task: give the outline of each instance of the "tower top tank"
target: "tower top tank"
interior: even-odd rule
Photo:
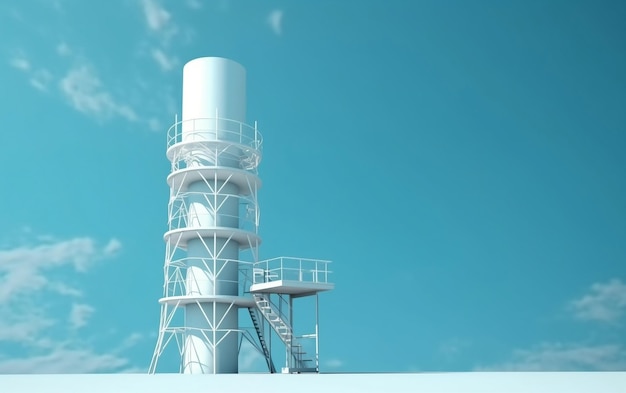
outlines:
[[[203,57],[192,60],[185,64],[183,71],[182,112],[182,120],[219,118],[233,120],[244,123],[246,122],[246,72],[244,67],[233,60],[217,57]]]

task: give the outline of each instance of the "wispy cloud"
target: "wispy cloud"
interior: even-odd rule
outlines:
[[[50,83],[52,82],[53,78],[52,74],[48,70],[44,69],[40,69],[34,72],[33,72],[28,82],[35,88],[40,91],[47,91]]]
[[[0,250],[0,303],[6,303],[16,296],[36,291],[47,290],[53,291],[60,288],[45,275],[46,271],[64,266],[72,266],[76,272],[84,272],[95,260],[110,256],[99,247],[93,238],[82,237],[57,242],[50,244],[40,244],[32,247],[24,246],[6,250]]]
[[[525,349],[518,349],[513,351],[509,359],[503,363],[484,367],[478,367],[479,370],[534,371],[626,371],[626,349],[621,341],[616,342],[608,335],[609,341],[579,342],[547,342]],[[623,327],[618,323],[626,313],[626,285],[619,279],[613,279],[606,282],[600,282],[592,284],[586,294],[568,303],[568,311],[572,312],[575,318],[585,321],[593,321],[612,324],[616,327]]]
[[[162,123],[156,118],[153,117],[148,120],[148,124],[149,128],[153,131],[158,131],[162,129]]]
[[[156,38],[157,44],[150,52],[152,58],[163,71],[168,71],[173,69],[178,63],[176,57],[168,54],[167,49],[173,37],[177,35],[180,31],[179,27],[174,21],[171,13],[157,0],[141,0],[142,9],[144,18],[149,31],[152,37]],[[193,8],[197,8],[202,5],[196,1],[191,1],[186,4]],[[187,30],[187,35],[193,35],[191,30]]]
[[[162,44],[168,44],[170,39],[176,35],[178,31],[177,25],[173,22],[171,13],[164,8],[158,0],[142,0],[141,3],[144,17],[149,30],[160,37]]]
[[[70,312],[69,321],[70,325],[72,329],[78,329],[85,326],[88,320],[95,311],[93,307],[87,304],[80,304],[74,303]]]
[[[40,332],[44,331],[48,328],[55,325],[56,320],[45,314],[41,308],[25,308],[26,312],[20,309],[23,304],[29,302],[20,302],[22,303],[11,305],[5,304],[0,306],[0,342],[8,342],[24,344],[32,344],[38,340]]]
[[[64,297],[70,296],[74,299],[81,297],[83,291],[66,283],[75,281],[72,276],[89,270],[96,262],[113,256],[121,249],[121,242],[113,238],[103,245],[89,237],[73,238],[20,246],[0,250],[0,342],[8,342],[20,350],[13,353],[4,351],[0,356],[0,373],[58,373],[115,372],[133,368],[128,359],[121,354],[139,341],[136,334],[132,334],[106,353],[95,350],[91,344],[78,338],[72,331],[83,327],[95,310],[92,306],[81,302],[73,302],[67,311],[68,321],[61,319],[60,307],[64,307]]]
[[[152,54],[153,59],[154,59],[163,71],[170,71],[178,64],[178,60],[174,57],[168,57],[162,50],[158,49],[153,49]]]
[[[114,256],[120,251],[122,247],[122,243],[117,239],[112,237],[103,249],[103,253],[105,256],[110,257]]]
[[[596,283],[592,284],[587,294],[571,302],[569,306],[576,318],[583,320],[596,321],[608,323],[614,323],[620,320],[626,314],[626,285],[620,279],[613,279],[604,283]]]
[[[19,70],[25,71],[29,71],[31,68],[30,62],[25,58],[23,57],[15,57],[11,59],[10,58],[9,64],[13,67]]]
[[[514,371],[613,371],[626,369],[626,351],[620,344],[597,345],[545,343],[529,349],[522,349],[514,351],[510,360],[501,364],[477,368],[481,370]]]
[[[6,358],[0,358],[0,373],[22,374],[76,373],[113,372],[120,371],[129,365],[129,360],[116,354],[108,354],[98,353],[90,348],[69,348],[59,347],[44,354],[30,357]]]
[[[456,338],[451,338],[441,343],[438,349],[438,351],[444,358],[448,359],[452,359],[457,357],[471,345],[470,341],[464,339]]]
[[[342,360],[338,359],[329,359],[324,362],[324,364],[325,366],[331,369],[337,369],[343,367],[345,363]]]
[[[109,118],[117,116],[133,122],[138,120],[138,116],[130,106],[122,103],[113,98],[111,94],[105,89],[102,83],[92,68],[83,64],[70,69],[67,73],[61,80],[59,84],[61,91],[73,108],[80,112],[100,119]]]
[[[72,54],[72,51],[68,44],[64,42],[62,42],[57,45],[56,50],[57,54],[61,56],[68,56]]]
[[[147,23],[150,29],[157,31],[161,30],[167,25],[171,18],[171,14],[161,6],[157,0],[142,0],[141,2],[146,20]]]
[[[32,342],[47,328],[56,324],[58,319],[49,313],[43,303],[43,299],[47,299],[51,295],[80,297],[81,291],[60,280],[52,278],[55,271],[62,270],[67,267],[72,267],[75,272],[84,272],[96,261],[108,256],[92,238],[75,238],[48,244],[40,244],[33,246],[21,246],[6,250],[0,250],[0,341],[25,342]]]
[[[282,35],[282,26],[284,13],[283,10],[277,9],[272,11],[271,11],[269,15],[268,16],[267,21],[272,30],[275,34],[279,36]]]
[[[187,0],[186,3],[186,5],[190,8],[195,10],[200,9],[202,8],[202,4],[201,1],[197,0]]]
[[[8,63],[13,67],[23,72],[29,76],[28,79],[30,85],[40,91],[48,91],[48,86],[53,79],[52,74],[47,69],[43,68],[35,69],[31,63],[27,58],[22,55],[11,58]]]

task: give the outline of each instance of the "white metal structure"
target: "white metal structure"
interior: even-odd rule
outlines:
[[[318,349],[317,292],[333,289],[328,280],[328,261],[282,258],[258,262],[258,247],[261,241],[258,235],[259,215],[257,192],[261,183],[256,171],[261,159],[262,138],[257,127],[246,124],[246,77],[244,68],[233,60],[208,57],[189,61],[183,68],[182,118],[169,129],[167,139],[167,156],[171,163],[171,172],[167,179],[170,189],[168,212],[168,230],[165,234],[166,250],[164,273],[164,295],[161,299],[161,319],[157,343],[149,371],[155,373],[164,350],[171,342],[175,342],[181,359],[179,372],[189,374],[237,373],[241,339],[247,338],[265,357],[270,372],[275,372],[272,356],[271,336],[278,337],[286,349],[284,372],[317,372],[319,368]],[[293,298],[314,295],[316,299],[315,331],[303,338],[314,338],[315,347],[308,357],[293,328]],[[239,308],[247,308],[256,334],[256,338],[240,326]],[[239,256],[243,251],[250,255],[247,261]]]

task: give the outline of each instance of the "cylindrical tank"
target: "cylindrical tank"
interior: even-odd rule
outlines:
[[[217,113],[220,118],[233,120],[246,123],[246,73],[244,67],[232,60],[214,57],[192,59],[184,66],[183,71],[182,120],[215,118]]]
[[[241,138],[241,124],[245,124],[246,112],[246,89],[245,70],[240,64],[228,59],[208,57],[195,59],[187,63],[183,68],[182,119],[182,142],[199,142],[189,151],[191,167],[213,166],[239,168],[238,152],[240,148],[236,145]],[[236,373],[238,369],[238,342],[237,338],[238,320],[237,308],[226,303],[206,302],[199,305],[193,302],[185,306],[185,326],[187,331],[183,356],[183,373]],[[187,255],[186,288],[188,296],[238,296],[238,274],[239,244],[222,233],[223,237],[197,238],[187,242]],[[200,229],[215,228],[235,230],[239,228],[239,208],[238,187],[235,183],[203,178],[188,185],[187,212],[187,227]],[[212,330],[213,334],[207,335],[206,330]],[[223,154],[227,150],[232,154]]]

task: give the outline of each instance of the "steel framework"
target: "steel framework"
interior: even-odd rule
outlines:
[[[174,123],[167,132],[167,156],[171,164],[171,172],[167,178],[170,189],[168,208],[168,227],[164,237],[166,245],[164,268],[164,282],[159,331],[149,371],[155,373],[166,348],[175,341],[180,358],[179,373],[238,373],[238,354],[243,339],[247,339],[264,357],[270,372],[276,372],[273,360],[272,337],[277,337],[286,350],[284,372],[319,372],[319,333],[317,313],[317,293],[333,288],[328,281],[328,261],[281,257],[259,262],[258,248],[261,240],[258,234],[260,214],[257,195],[261,183],[257,171],[262,155],[262,137],[256,125],[245,124],[245,70],[237,63],[223,58],[199,58],[186,63],[183,74],[183,119]],[[315,332],[297,337],[293,325],[293,298],[315,295]],[[251,330],[242,328],[239,320],[241,308],[247,309],[253,326]],[[308,339],[314,339],[314,348],[310,349],[302,343]]]
[[[215,118],[195,119],[177,122],[169,129],[167,155],[171,163],[171,173],[168,177],[170,192],[168,208],[168,230],[165,234],[166,250],[164,269],[164,294],[161,300],[161,320],[157,342],[150,368],[151,373],[155,373],[160,355],[171,340],[175,340],[182,358],[180,371],[188,373],[210,373],[237,372],[238,335],[247,333],[238,326],[238,309],[242,307],[254,307],[251,297],[243,295],[245,280],[240,280],[241,271],[246,272],[258,258],[258,247],[260,240],[258,235],[259,213],[257,194],[260,183],[256,170],[260,161],[262,140],[256,126],[250,126],[238,121],[220,118],[217,113]],[[240,249],[250,250],[251,261],[243,261],[238,258]],[[184,312],[184,322],[182,326],[173,323],[176,312]]]

